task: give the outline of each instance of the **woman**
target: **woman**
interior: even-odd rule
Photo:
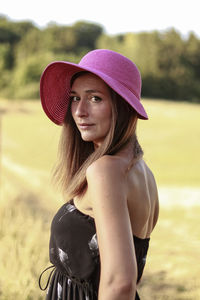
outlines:
[[[47,66],[41,78],[41,97],[43,108],[48,117],[56,124],[63,125],[63,129],[60,144],[60,157],[55,173],[55,177],[61,185],[65,194],[66,202],[59,210],[52,221],[50,245],[50,259],[53,265],[53,271],[49,277],[50,283],[46,299],[79,300],[77,299],[122,300],[140,299],[136,289],[143,272],[149,244],[150,235],[157,221],[158,215],[158,200],[156,184],[153,175],[142,158],[143,152],[139,144],[135,133],[138,118],[143,119],[149,119],[140,101],[141,83],[140,73],[134,63],[120,54],[109,50],[99,49],[90,52],[84,56],[78,65],[67,62],[54,62]]]

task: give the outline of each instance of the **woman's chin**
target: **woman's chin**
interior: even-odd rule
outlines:
[[[83,141],[88,142],[92,142],[93,141],[92,137],[87,136],[83,134],[82,133],[81,137]]]

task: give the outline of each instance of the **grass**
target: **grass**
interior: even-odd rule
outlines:
[[[0,211],[0,257],[1,265],[0,288],[0,300],[37,300],[44,299],[44,293],[39,290],[37,281],[41,271],[50,264],[48,260],[48,247],[50,224],[53,216],[62,203],[61,197],[52,187],[50,181],[50,172],[56,157],[57,145],[61,128],[53,125],[42,112],[38,102],[10,102],[0,100],[1,122],[1,139],[2,165],[0,169],[1,192]],[[184,199],[182,193],[176,192],[187,188],[191,193],[184,194],[186,198],[196,189],[197,193],[200,188],[200,174],[198,164],[198,158],[200,147],[200,112],[198,104],[178,103],[161,101],[145,100],[145,105],[150,117],[149,121],[140,121],[138,125],[138,136],[145,152],[145,160],[154,172],[160,190],[165,189],[160,195],[161,209],[158,225],[152,235],[147,263],[139,290],[142,300],[163,300],[167,299],[180,300],[195,300],[200,299],[200,269],[199,265],[200,233],[199,221],[200,205],[196,201],[190,206],[190,199]],[[173,188],[178,190],[173,193]],[[167,188],[171,188],[170,193]]]
[[[149,256],[140,289],[141,298],[146,300],[151,299],[160,300],[169,299],[178,300],[182,299],[189,300],[196,300],[200,299],[200,281],[199,276],[200,268],[198,262],[200,243],[199,236],[200,230],[198,224],[199,222],[200,206],[188,207],[174,206],[163,209],[161,206],[159,222],[156,229],[152,235],[152,239],[150,245],[150,249]]]
[[[0,221],[1,225],[0,234],[0,253],[1,267],[0,290],[0,300],[6,300],[19,299],[23,300],[27,299],[42,299],[42,295],[39,291],[37,285],[37,279],[40,271],[48,262],[47,252],[49,223],[49,216],[48,211],[42,211],[37,208],[33,209],[35,198],[33,194],[28,194],[22,193],[14,198],[8,199],[3,204],[1,201]]]
[[[148,122],[139,122],[138,135],[145,151],[145,158],[147,162],[152,168],[156,177],[157,181],[159,185],[191,186],[200,186],[200,174],[198,165],[200,149],[200,128],[199,124],[200,120],[200,106],[197,104],[182,103],[162,101],[145,101],[145,108],[146,106],[150,117]]]

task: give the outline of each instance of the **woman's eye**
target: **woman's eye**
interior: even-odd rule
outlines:
[[[79,101],[80,98],[76,96],[72,96],[70,97],[70,101],[76,102],[74,101]]]
[[[100,102],[102,99],[100,97],[96,96],[92,96],[91,99],[93,102]]]

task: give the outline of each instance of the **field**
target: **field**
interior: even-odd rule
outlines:
[[[200,161],[199,157],[200,149],[200,105],[194,104],[147,100],[143,100],[150,117],[150,121],[140,121],[138,125],[138,138],[144,149],[144,159],[154,172],[158,185],[160,200],[160,216],[158,224],[152,235],[147,263],[143,278],[138,291],[143,300],[183,300],[200,300],[200,267],[199,263],[200,235],[199,217],[200,213]],[[51,170],[56,159],[57,145],[61,128],[52,124],[42,112],[40,105],[38,101],[11,102],[0,99],[0,225],[0,300],[35,300],[44,299],[44,293],[38,289],[38,278],[42,270],[50,264],[48,260],[48,245],[50,225],[52,217],[63,202],[61,195],[51,184]]]

